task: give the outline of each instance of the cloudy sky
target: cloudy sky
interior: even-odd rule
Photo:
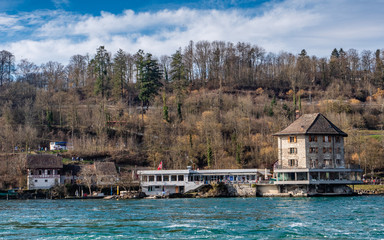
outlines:
[[[328,57],[334,48],[375,50],[384,48],[384,0],[211,0],[199,0],[195,1],[169,0],[162,1],[148,0],[110,0],[106,1],[96,0],[0,0],[0,50],[8,50],[16,56],[16,60],[27,59],[38,64],[52,60],[67,64],[70,57],[75,54],[94,54],[98,46],[104,45],[108,51],[115,53],[119,48],[134,54],[139,48],[158,56],[174,53],[179,47],[185,47],[190,41],[206,40],[210,41],[219,40],[236,43],[240,41],[258,45],[271,52],[287,51],[296,54],[305,48],[309,55],[316,55],[320,57]]]

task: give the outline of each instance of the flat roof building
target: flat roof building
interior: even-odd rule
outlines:
[[[225,183],[255,183],[264,179],[265,176],[269,175],[269,169],[226,169],[204,170],[192,170],[190,167],[185,170],[146,170],[138,171],[139,178],[142,190],[146,195],[167,195],[177,193],[185,193],[197,189],[202,186],[212,183],[224,182]]]

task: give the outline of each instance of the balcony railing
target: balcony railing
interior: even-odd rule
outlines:
[[[53,175],[44,174],[40,175],[28,175],[29,178],[60,178],[60,175]]]
[[[282,166],[280,165],[274,166],[274,169],[311,169],[361,169],[360,165],[354,164],[345,164],[344,166],[340,165],[337,165],[329,164],[327,165],[321,165],[313,167],[309,167],[291,166]]]

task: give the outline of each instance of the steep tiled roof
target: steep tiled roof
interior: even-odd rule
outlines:
[[[275,136],[284,135],[307,135],[311,134],[332,135],[336,135],[349,136],[337,127],[324,116],[318,112],[313,114],[305,114],[303,115],[283,130],[279,132],[274,134]]]
[[[35,154],[37,155],[27,155],[27,168],[31,169],[35,169],[39,168],[43,169],[58,168],[63,168],[62,159],[62,157],[60,157],[53,155],[47,155],[49,154],[44,155],[40,154]]]
[[[102,175],[117,175],[117,173],[115,165],[113,162],[96,162],[94,163],[95,169],[97,174]]]

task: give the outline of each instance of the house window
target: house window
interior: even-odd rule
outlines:
[[[341,165],[341,160],[340,159],[336,159],[336,165],[339,166]]]
[[[48,182],[47,178],[45,181],[46,182]]]
[[[178,181],[184,181],[184,175],[178,175]]]
[[[152,186],[148,186],[148,191],[150,191],[148,192],[153,191]]]
[[[297,154],[297,148],[289,148],[289,154]]]
[[[329,159],[324,159],[324,165],[326,166],[330,166],[331,164],[331,160]]]
[[[309,142],[317,142],[317,136],[314,136],[310,135],[309,138]]]
[[[288,165],[292,167],[295,166],[299,165],[297,163],[299,162],[295,159],[289,159],[288,161]]]
[[[326,152],[331,153],[332,153],[332,148],[323,148],[323,153],[328,153]]]
[[[147,175],[143,176],[143,181],[146,182],[148,181],[148,177],[146,176]]]
[[[341,150],[339,146],[337,149],[337,153],[340,154],[341,152]]]
[[[296,136],[291,136],[288,138],[288,142],[291,143],[296,143],[297,141],[297,140]]]
[[[318,159],[311,159],[311,164],[312,168],[318,168]]]
[[[177,180],[177,176],[175,175],[171,175],[171,181],[177,181],[176,178]]]
[[[341,139],[340,136],[336,136],[335,139],[337,143],[339,143]]]
[[[39,175],[42,175],[42,170],[39,170]]]
[[[318,153],[318,147],[310,147],[309,149],[309,153]]]
[[[169,176],[168,175],[164,175],[163,177],[163,181],[169,181]]]
[[[323,136],[323,142],[331,142],[331,136]]]
[[[331,142],[331,136],[323,136],[323,142]]]
[[[154,176],[152,175],[153,176],[149,176],[149,182],[153,182],[154,180]]]
[[[162,176],[160,175],[161,176],[156,176],[156,181],[162,181]]]
[[[47,174],[50,175],[51,173],[51,171],[49,170],[47,170]]]
[[[37,183],[38,181],[39,180],[35,180],[33,181]]]

